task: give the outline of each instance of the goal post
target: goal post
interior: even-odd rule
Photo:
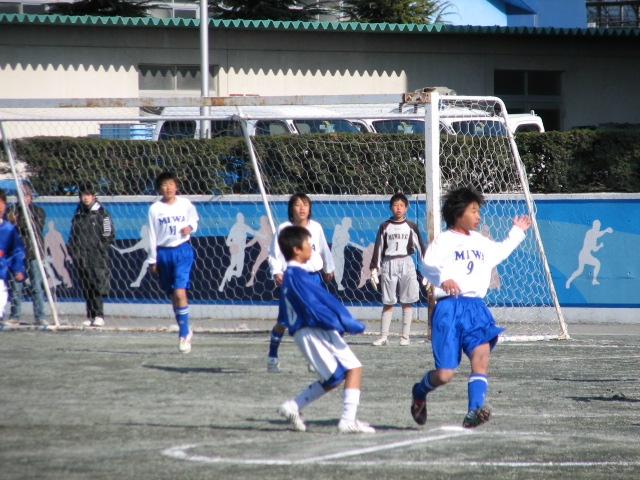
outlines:
[[[269,273],[266,254],[276,226],[287,219],[287,199],[294,193],[305,192],[313,201],[313,216],[323,227],[336,263],[336,275],[328,287],[359,319],[380,321],[380,293],[371,287],[369,266],[378,225],[389,217],[389,198],[400,191],[410,198],[408,216],[430,240],[440,230],[440,192],[459,185],[473,184],[485,194],[483,233],[500,240],[514,215],[527,212],[535,220],[535,209],[512,134],[506,129],[507,113],[501,101],[493,97],[458,97],[435,93],[404,96],[419,110],[403,128],[386,134],[338,133],[318,112],[341,101],[362,103],[363,98],[250,97],[221,99],[119,99],[33,100],[23,109],[20,102],[0,100],[4,161],[10,155],[15,168],[2,172],[19,182],[29,180],[38,194],[36,202],[46,210],[44,257],[41,262],[61,324],[68,324],[85,311],[74,266],[64,251],[73,212],[78,203],[77,184],[92,181],[116,226],[116,240],[109,253],[112,269],[111,293],[105,299],[106,316],[137,316],[159,318],[165,325],[174,326],[166,295],[146,270],[146,225],[148,206],[158,198],[153,181],[162,170],[173,170],[181,180],[180,193],[194,202],[202,221],[191,241],[196,251],[189,302],[196,329],[198,319],[218,318],[229,319],[276,318],[279,292]],[[498,321],[508,327],[509,339],[568,338],[536,223],[531,235],[495,272],[486,300]],[[289,120],[273,113],[257,116],[257,105],[312,107],[302,124],[317,128],[317,133],[274,135],[257,133],[259,120],[285,125]],[[423,291],[414,311],[414,321],[426,323],[429,298]],[[398,120],[397,100],[393,112],[377,108],[376,117]],[[409,122],[425,121],[425,135],[415,134]],[[171,117],[158,111],[162,105],[183,110]],[[213,103],[235,108],[220,116]],[[201,116],[200,106],[211,106],[210,116]],[[353,113],[329,118],[358,119]],[[212,130],[199,135],[198,126]]]
[[[480,231],[485,236],[499,240],[505,236],[515,215],[526,213],[532,218],[531,232],[513,254],[494,269],[486,301],[499,324],[509,327],[500,340],[520,341],[546,339],[569,339],[568,333],[556,292],[536,219],[536,208],[529,190],[526,172],[518,152],[513,133],[508,127],[508,112],[502,100],[496,97],[477,97],[440,95],[436,90],[411,96],[406,101],[425,107],[425,172],[427,196],[427,230],[429,242],[441,231],[440,204],[443,191],[458,187],[471,185],[483,193],[488,204],[483,209]]]

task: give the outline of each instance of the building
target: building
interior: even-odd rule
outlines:
[[[398,94],[428,86],[448,86],[460,94],[501,96],[512,113],[534,110],[542,116],[548,129],[568,130],[572,127],[603,123],[640,123],[640,29],[588,29],[332,23],[331,22],[209,21],[210,96],[251,95],[313,95]],[[200,63],[199,20],[193,19],[74,17],[0,14],[0,81],[4,98],[128,98],[142,96],[200,96]]]

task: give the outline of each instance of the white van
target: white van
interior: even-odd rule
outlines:
[[[349,121],[341,117],[339,113],[325,107],[315,106],[291,105],[293,106],[248,106],[239,108],[235,107],[210,107],[209,120],[205,120],[209,133],[204,137],[213,138],[224,136],[239,137],[243,136],[241,125],[237,118],[241,114],[249,119],[247,123],[249,135],[305,134],[310,133],[359,133],[358,129]],[[163,140],[187,138],[199,138],[202,121],[189,118],[200,116],[200,109],[196,107],[165,107],[160,115],[168,118],[157,122],[153,138],[157,140]]]
[[[440,132],[449,134],[473,136],[503,136],[507,134],[507,127],[514,133],[524,131],[544,132],[544,126],[540,117],[533,112],[529,114],[514,114],[508,116],[508,125],[506,125],[502,117],[488,113],[484,110],[468,108],[445,108],[440,111]],[[400,112],[398,104],[368,104],[366,105],[331,105],[332,109],[338,111],[363,133],[424,134],[424,109],[413,112],[413,106],[405,107],[406,111]]]

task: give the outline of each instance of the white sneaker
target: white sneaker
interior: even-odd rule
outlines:
[[[191,350],[191,343],[193,335],[193,332],[190,328],[188,335],[185,337],[180,337],[179,342],[179,352],[182,353],[189,353]]]
[[[389,345],[389,343],[387,337],[385,336],[386,337],[381,337],[376,340],[373,343],[372,341],[372,346],[385,346]]]
[[[280,373],[279,364],[279,358],[275,357],[268,357],[267,364],[267,371],[270,373]]]
[[[299,412],[296,404],[291,399],[283,404],[278,408],[278,413],[283,417],[287,419],[293,426],[296,431],[305,432],[306,430],[306,426]]]
[[[91,323],[92,326],[100,327],[105,325],[105,322],[103,318],[101,317],[95,317]]]
[[[410,345],[410,341],[409,338],[401,336],[399,341],[399,345],[402,346],[408,346]]]
[[[365,422],[361,421],[357,419],[354,421],[349,421],[341,419],[338,424],[338,432],[342,434],[359,433],[366,433],[371,434],[375,433],[375,429]]]
[[[85,326],[92,326],[93,324],[93,319],[88,319],[82,322],[84,323],[81,323]]]

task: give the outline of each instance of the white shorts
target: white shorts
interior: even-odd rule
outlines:
[[[398,258],[383,259],[381,273],[382,297],[382,301],[384,305],[394,305],[399,302],[403,304],[410,304],[418,301],[419,297],[419,286],[414,262],[411,256],[406,256]]]
[[[294,339],[298,347],[308,361],[315,369],[324,387],[331,387],[336,385],[344,379],[346,371],[363,366],[347,344],[336,330],[325,330],[317,328],[303,327],[295,332]]]

